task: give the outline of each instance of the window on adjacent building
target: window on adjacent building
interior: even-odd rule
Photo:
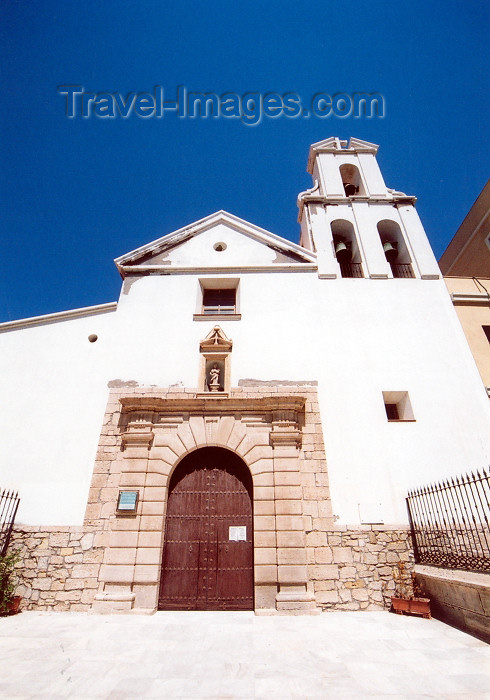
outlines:
[[[484,332],[489,343],[490,343],[490,326],[488,325],[484,325],[482,326],[483,332]]]
[[[383,391],[383,399],[387,418],[389,422],[394,422],[413,421],[415,420],[408,392],[404,391]]]

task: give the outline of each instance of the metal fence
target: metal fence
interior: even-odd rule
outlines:
[[[410,492],[406,500],[413,540],[415,559],[417,563],[474,571],[490,571],[490,531],[489,527],[490,513],[490,473],[486,468],[483,471],[449,479],[440,483],[423,487]]]
[[[391,263],[391,267],[394,278],[414,278],[414,274],[413,272],[412,265],[408,263],[407,264],[397,263]]]
[[[361,263],[345,262],[340,262],[341,276],[344,278],[362,278],[364,277]]]
[[[0,556],[5,556],[9,543],[20,499],[18,493],[14,493],[14,491],[6,491],[5,489],[0,492]]]

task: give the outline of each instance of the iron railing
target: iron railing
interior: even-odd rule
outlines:
[[[345,262],[340,262],[341,276],[344,278],[362,278],[364,277],[361,263]]]
[[[474,571],[490,571],[490,472],[484,468],[482,472],[472,473],[420,488],[410,492],[406,500],[413,540],[415,559],[417,563]]]
[[[414,278],[414,275],[411,263],[402,264],[404,263],[391,263],[392,274],[394,278]]]
[[[10,541],[12,530],[20,500],[18,493],[14,493],[14,491],[6,491],[5,489],[0,492],[0,556],[5,556]]]

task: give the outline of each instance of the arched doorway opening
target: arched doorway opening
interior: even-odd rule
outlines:
[[[204,447],[186,456],[178,466],[172,476],[169,486],[164,545],[158,606],[160,610],[252,610],[254,605],[252,478],[247,466],[238,456],[229,450],[217,447]]]

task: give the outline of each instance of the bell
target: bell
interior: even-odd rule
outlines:
[[[390,241],[388,241],[383,244],[383,248],[386,258],[388,262],[394,262],[398,255],[398,251],[396,245]]]
[[[354,184],[350,183],[344,183],[344,188],[346,196],[352,196],[356,194],[357,190],[356,186]]]
[[[341,240],[335,244],[335,252],[336,256],[339,261],[346,262],[350,260],[352,254],[350,250],[345,242]]]

